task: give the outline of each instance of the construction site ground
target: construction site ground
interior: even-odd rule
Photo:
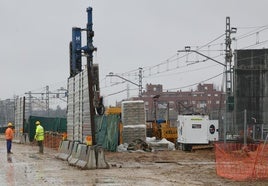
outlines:
[[[222,185],[226,186],[231,185],[248,185],[268,185],[268,181],[260,180],[241,182],[234,181],[217,176],[215,168],[215,159],[213,150],[204,149],[193,152],[186,152],[179,150],[170,151],[165,150],[150,152],[134,151],[136,152],[105,152],[105,158],[111,168],[107,169],[81,170],[76,167],[70,166],[67,161],[63,161],[55,158],[57,150],[45,148],[45,154],[38,154],[38,147],[34,145],[14,143],[12,147],[13,154],[7,156],[6,149],[6,144],[4,139],[0,139],[0,160],[1,164],[0,169],[0,185],[17,185],[21,186],[38,185],[90,185],[122,185],[126,186],[131,185],[144,185],[148,186],[153,185],[173,186],[180,185],[209,185],[213,186],[218,185]]]

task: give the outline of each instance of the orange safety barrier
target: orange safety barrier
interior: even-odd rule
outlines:
[[[62,140],[67,140],[67,132],[64,132],[62,135]]]
[[[230,179],[237,181],[241,181],[261,179],[268,179],[268,144],[248,144],[246,147],[242,144],[236,143],[215,143],[215,147],[216,169],[217,175]]]
[[[59,146],[62,140],[62,134],[51,132],[45,132],[44,145],[46,147],[54,149],[58,149]]]
[[[92,136],[86,136],[86,145],[92,146]]]

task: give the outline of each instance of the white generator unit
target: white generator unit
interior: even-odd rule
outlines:
[[[180,146],[182,150],[192,150],[192,146],[195,145],[210,144],[211,141],[217,141],[218,139],[218,120],[209,120],[209,117],[206,115],[180,115],[178,116],[177,125],[178,137],[177,141],[179,148]]]

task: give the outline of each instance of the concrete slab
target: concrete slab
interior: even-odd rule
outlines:
[[[77,148],[80,148],[78,156],[79,156],[78,159],[78,160],[75,165],[80,168],[83,169],[87,169],[86,165],[87,165],[88,158],[87,154],[88,148],[88,146],[84,144],[79,144],[79,147]]]
[[[77,154],[79,144],[81,144],[77,141],[75,141],[73,146],[71,155],[69,156],[67,160],[69,164],[69,165],[73,165],[73,167],[78,160],[78,152]]]
[[[71,141],[65,140],[66,141],[61,141],[61,143],[59,149],[59,153],[56,154],[56,158],[63,160],[65,160],[66,161],[71,154],[73,143]]]
[[[88,150],[87,157],[88,160],[86,166],[87,169],[95,169],[97,168],[96,155],[94,146],[88,146]]]
[[[104,153],[104,149],[100,146],[96,147],[95,149],[97,156],[97,168],[100,169],[109,169],[110,167],[108,163],[106,162]]]

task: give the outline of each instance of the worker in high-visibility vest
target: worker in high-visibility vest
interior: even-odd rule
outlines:
[[[7,152],[8,154],[12,154],[11,150],[13,137],[14,137],[14,133],[13,128],[12,130],[13,125],[10,121],[7,126],[9,127],[5,130],[6,145],[7,147]]]
[[[35,123],[36,125],[36,131],[34,139],[37,141],[39,148],[39,153],[43,154],[43,151],[44,147],[43,149],[44,134],[44,129],[41,125],[40,121],[36,121]]]

